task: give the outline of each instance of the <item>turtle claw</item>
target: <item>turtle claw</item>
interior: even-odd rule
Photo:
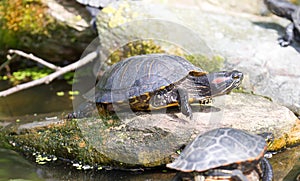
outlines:
[[[291,43],[291,41],[286,40],[282,37],[283,38],[279,38],[278,41],[279,45],[282,47],[286,47],[290,45]]]

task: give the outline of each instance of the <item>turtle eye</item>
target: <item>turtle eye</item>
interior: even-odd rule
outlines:
[[[239,79],[239,76],[236,74],[234,74],[232,78],[235,79]]]
[[[243,73],[238,71],[232,71],[232,78],[235,79],[242,79],[243,77]]]

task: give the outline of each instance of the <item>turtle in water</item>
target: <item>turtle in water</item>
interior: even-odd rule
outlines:
[[[97,107],[108,112],[115,111],[124,106],[130,105],[131,110],[136,111],[146,111],[178,106],[183,114],[191,118],[192,114],[191,103],[206,103],[213,97],[223,95],[228,93],[233,89],[240,85],[243,78],[242,72],[235,70],[229,72],[225,71],[210,73],[209,74],[200,68],[195,66],[183,58],[179,56],[164,54],[149,54],[130,57],[113,65],[110,69],[106,71],[95,86],[95,95],[86,98],[92,102],[96,103]]]
[[[268,9],[274,14],[280,17],[286,18],[287,19],[291,21],[291,23],[286,27],[285,34],[283,37],[279,38],[279,44],[283,47],[285,47],[291,44],[293,40],[300,42],[300,7],[289,2],[285,0],[264,0],[264,2]]]
[[[250,134],[244,131],[232,128],[218,128],[199,135],[188,145],[184,149],[179,156],[174,162],[167,164],[167,168],[175,169],[184,172],[199,172],[208,179],[214,180],[231,179],[235,180],[248,181],[248,180],[244,174],[248,174],[255,170],[259,172],[260,179],[264,181],[271,181],[273,176],[272,166],[264,156],[267,146],[265,139],[261,136]]]

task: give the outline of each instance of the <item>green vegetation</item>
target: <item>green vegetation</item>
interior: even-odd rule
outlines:
[[[2,0],[0,3],[0,64],[6,61],[5,57],[8,49],[13,48],[20,48],[32,46],[33,42],[42,39],[42,37],[50,37],[50,24],[55,21],[46,15],[46,8],[41,2],[41,0]],[[0,75],[0,80],[7,80],[14,85],[32,80],[35,80],[45,76],[52,72],[50,69],[44,68],[33,67],[29,68],[25,63],[19,63],[15,64],[11,68],[7,69],[6,76],[3,72],[1,77]]]
[[[216,55],[211,58],[207,57],[203,55],[184,55],[184,57],[196,66],[200,67],[206,71],[208,72],[212,72],[219,71],[223,66],[224,58],[220,56]]]
[[[43,55],[43,57],[56,56],[63,53],[61,46],[76,44],[80,35],[77,31],[62,24],[55,21],[55,19],[47,14],[47,7],[42,2],[42,0],[0,0],[0,66],[4,64],[3,63],[7,65],[1,67],[0,74],[0,80],[7,80],[14,85],[43,77],[54,71],[44,68],[32,68],[34,65],[29,61],[24,62],[22,58],[18,58],[13,61],[8,62],[6,57],[8,49],[18,49],[27,51],[28,53],[32,53],[38,55]],[[64,79],[71,84],[73,77],[73,71],[64,75]],[[60,64],[63,62],[61,62],[54,60]],[[77,48],[77,44],[73,46]]]
[[[156,43],[152,40],[141,40],[137,41],[131,42],[125,45],[120,49],[117,50],[110,55],[111,64],[113,64],[120,61],[120,60],[133,56],[145,54],[160,53],[165,53],[165,49],[164,51],[161,46],[154,44]]]
[[[16,85],[25,82],[38,79],[46,76],[52,72],[53,72],[52,70],[48,68],[43,68],[33,67],[31,68],[27,68],[18,70],[14,72],[10,75],[8,75],[0,76],[0,80],[8,80],[14,85]]]
[[[9,130],[3,135],[0,135],[0,139],[3,143],[0,142],[0,145],[4,145],[6,149],[11,147],[10,143],[14,145],[17,145],[14,150],[23,152],[25,154],[31,155],[34,153],[45,153],[48,155],[54,155],[58,157],[66,158],[72,160],[82,161],[84,163],[93,165],[96,163],[104,163],[108,164],[112,163],[117,165],[120,163],[115,163],[97,151],[84,137],[80,128],[89,130],[89,127],[83,128],[78,126],[78,121],[85,123],[89,123],[90,121],[96,123],[99,127],[94,129],[105,130],[109,128],[102,123],[102,119],[96,118],[91,119],[73,120],[68,120],[58,123],[51,124],[43,127],[39,127],[33,128],[27,130],[23,130],[20,135],[13,135],[8,133],[15,131],[13,127]],[[37,154],[38,164],[45,163],[44,159],[39,158]],[[88,126],[90,124],[82,124]]]
[[[2,51],[12,47],[21,47],[25,45],[34,38],[37,39],[41,36],[50,36],[49,31],[49,24],[53,23],[53,19],[52,19],[46,15],[46,7],[42,5],[41,0],[2,0],[0,3],[0,48]],[[1,54],[6,52],[0,52]]]

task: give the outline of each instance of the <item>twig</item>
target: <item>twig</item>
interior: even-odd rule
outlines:
[[[6,61],[2,64],[0,66],[0,71],[8,65],[16,55],[10,56],[9,54],[7,57],[7,61]]]
[[[86,55],[86,56],[79,60],[74,63],[71,64],[64,67],[59,68],[57,71],[49,75],[39,79],[29,82],[22,84],[20,84],[16,86],[0,92],[0,97],[3,97],[16,92],[32,87],[38,85],[45,83],[46,84],[50,83],[52,80],[68,72],[76,69],[88,63],[97,57],[97,52],[94,51]]]
[[[13,53],[19,55],[23,57],[28,58],[37,62],[53,70],[57,70],[56,71],[60,69],[61,67],[55,65],[45,61],[46,60],[40,59],[42,58],[37,57],[34,55],[30,53],[31,54],[28,54],[24,52],[23,51],[10,49],[8,52],[8,53],[13,54]]]

